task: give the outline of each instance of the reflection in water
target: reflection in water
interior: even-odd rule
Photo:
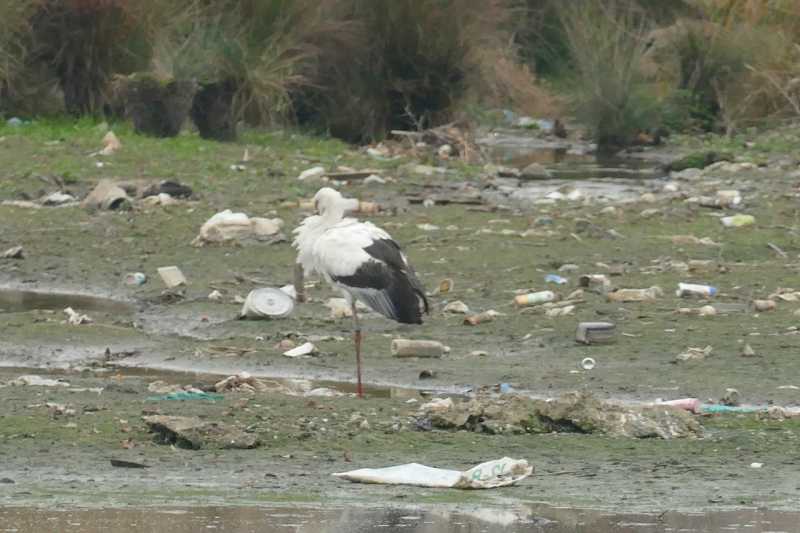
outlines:
[[[700,514],[684,514],[668,512],[660,515],[629,514],[625,515],[538,506],[533,508],[520,507],[506,508],[479,507],[449,511],[441,507],[394,507],[382,509],[371,509],[359,507],[314,509],[302,507],[225,507],[74,510],[56,511],[31,508],[0,508],[0,533],[58,532],[65,533],[145,532],[194,533],[200,531],[211,531],[225,533],[287,533],[352,533],[377,531],[391,533],[476,533],[480,532],[609,533],[726,532],[746,531],[750,533],[783,532],[797,532],[800,514],[795,513],[747,510]]]

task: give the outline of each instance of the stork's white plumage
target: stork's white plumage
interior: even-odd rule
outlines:
[[[327,187],[319,190],[314,197],[315,208],[319,214],[306,218],[295,231],[296,237],[293,244],[298,251],[297,261],[308,272],[316,272],[334,287],[342,291],[352,310],[355,328],[354,337],[356,348],[358,395],[362,397],[360,352],[361,334],[355,302],[359,300],[375,311],[393,320],[403,323],[422,323],[422,313],[428,311],[428,304],[424,290],[413,269],[398,245],[388,233],[371,223],[344,217],[344,213],[357,207],[357,201],[343,198],[338,191]]]

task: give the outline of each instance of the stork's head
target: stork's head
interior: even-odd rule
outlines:
[[[345,212],[357,209],[358,205],[358,201],[353,199],[346,199],[336,190],[329,187],[323,187],[314,195],[314,201],[315,211],[324,217],[341,218]]]

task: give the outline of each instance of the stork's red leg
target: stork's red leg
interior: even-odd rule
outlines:
[[[361,362],[361,342],[362,338],[360,326],[356,309],[355,299],[351,305],[354,322],[354,338],[356,358],[357,368],[357,394],[359,398],[363,398],[363,396]]]

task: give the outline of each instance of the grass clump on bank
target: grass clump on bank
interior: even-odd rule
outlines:
[[[715,131],[731,135],[744,127],[795,118],[800,112],[800,47],[800,14],[794,1],[756,2],[749,0],[685,0],[667,3],[650,0],[578,0],[569,3],[552,0],[398,0],[386,3],[357,0],[140,0],[11,0],[0,7],[0,110],[7,115],[36,116],[59,110],[75,116],[124,113],[113,80],[138,72],[165,80],[198,84],[190,114],[204,138],[234,140],[239,122],[262,126],[297,123],[356,143],[381,139],[393,129],[413,130],[440,125],[463,117],[467,109],[509,108],[537,117],[563,118],[560,103],[565,99],[601,146],[614,149],[671,131]],[[551,97],[547,86],[562,87],[560,98]]]

